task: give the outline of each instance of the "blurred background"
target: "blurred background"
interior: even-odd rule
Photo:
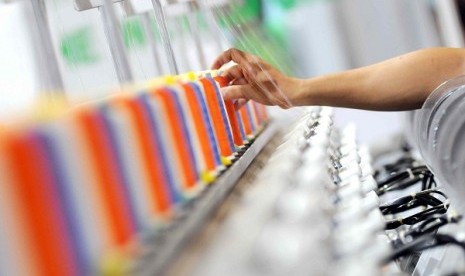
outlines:
[[[38,15],[30,1],[4,1],[0,2],[0,32],[2,39],[0,46],[0,118],[6,122],[35,102],[40,95],[50,93],[64,93],[67,99],[76,102],[92,100],[109,95],[122,82],[143,82],[163,75],[208,69],[211,62],[222,50],[234,46],[253,52],[263,57],[272,52],[276,65],[287,73],[301,77],[309,77],[370,64],[414,50],[427,47],[442,46],[462,47],[464,43],[461,26],[462,19],[460,9],[463,5],[462,1],[442,0],[421,0],[413,1],[391,0],[368,1],[356,0],[274,0],[264,1],[254,0],[239,2],[242,7],[239,12],[234,13],[216,8],[212,14],[200,11],[191,14],[182,12],[177,8],[166,9],[167,29],[176,63],[177,71],[170,64],[159,22],[152,8],[142,1],[124,1],[115,5],[117,19],[120,24],[122,51],[126,52],[126,65],[117,62],[108,42],[113,38],[106,33],[101,11],[97,8],[77,10],[74,1],[62,0],[38,1],[44,10],[44,15]],[[402,129],[402,116],[397,113],[384,113],[339,109],[336,118],[341,125],[354,121],[360,127],[360,140],[370,143]],[[233,27],[239,22],[248,22],[247,27],[234,33]],[[255,29],[249,35],[247,28]],[[37,20],[42,20],[42,26],[37,24]]]
[[[454,1],[430,1],[426,0],[414,1],[380,1],[337,0],[333,1],[266,1],[266,23],[270,30],[291,53],[299,69],[296,73],[303,78],[367,65],[422,48],[440,46],[463,47],[463,38]],[[375,112],[341,109],[337,109],[335,118],[338,125],[344,125],[352,121],[358,126],[361,142],[375,143],[382,138],[403,130],[403,114],[395,112]]]

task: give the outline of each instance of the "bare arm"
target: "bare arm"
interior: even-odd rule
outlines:
[[[225,74],[231,81],[232,86],[225,89],[225,97],[231,99],[253,99],[262,103],[287,107],[279,98],[279,94],[288,99],[294,106],[311,105],[323,105],[373,110],[406,110],[420,108],[425,99],[438,85],[447,80],[465,73],[465,49],[443,48],[431,48],[417,51],[365,67],[309,79],[298,79],[285,76],[278,71],[259,59],[237,50],[230,50],[224,53],[214,64],[214,68],[218,68],[226,62],[232,60],[239,64],[229,70]],[[276,87],[270,91],[276,96],[271,98],[266,95],[265,87]],[[266,79],[273,84],[259,85]]]

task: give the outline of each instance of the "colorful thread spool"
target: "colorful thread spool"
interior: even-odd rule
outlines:
[[[164,114],[164,121],[165,125],[164,129],[169,138],[171,154],[172,159],[179,174],[177,174],[180,184],[177,188],[182,195],[187,199],[192,198],[196,193],[198,187],[197,185],[200,178],[196,167],[193,149],[184,119],[183,118],[183,111],[176,93],[166,88],[151,90],[150,95],[152,100],[152,104],[158,104],[159,106],[158,111]]]
[[[252,102],[252,109],[254,113],[257,119],[258,124],[262,129],[265,123],[264,114],[263,116],[262,111],[260,106],[261,105],[256,102]]]
[[[152,228],[152,223],[159,217],[157,213],[164,213],[155,206],[156,198],[151,196],[154,194],[152,184],[144,162],[143,154],[141,146],[142,140],[138,132],[136,121],[128,105],[124,104],[122,99],[117,99],[110,102],[101,108],[101,112],[103,112],[106,119],[107,126],[114,140],[115,146],[118,150],[118,159],[120,159],[122,169],[125,175],[127,188],[130,193],[130,199],[133,206],[137,223],[141,233]]]
[[[197,137],[198,145],[201,156],[202,154],[204,165],[204,169],[201,173],[202,180],[206,183],[211,183],[215,180],[216,176],[216,169],[218,164],[215,161],[215,156],[213,147],[210,140],[208,127],[207,125],[208,123],[205,117],[203,110],[205,108],[200,97],[197,95],[192,83],[182,84],[182,89],[179,90],[183,95],[187,105],[189,108],[190,116],[186,116],[191,118],[193,122],[193,126]]]
[[[229,165],[231,163],[230,159],[232,158],[235,151],[232,132],[227,115],[226,109],[221,95],[218,87],[216,83],[213,79],[209,78],[204,78],[200,80],[203,87],[209,109],[210,115],[211,116],[220,148],[221,155],[224,157],[222,161],[225,165]]]
[[[76,121],[79,129],[80,129],[88,156],[87,160],[91,162],[99,199],[102,203],[108,225],[111,245],[116,248],[125,246],[136,233],[134,218],[131,213],[129,200],[125,191],[121,176],[117,173],[118,167],[115,161],[114,149],[112,146],[109,135],[104,126],[103,119],[99,113],[90,108],[86,108],[78,112],[76,116]]]
[[[163,221],[169,219],[173,214],[173,207],[180,199],[178,194],[173,190],[172,177],[168,164],[164,155],[164,150],[161,143],[160,138],[156,133],[158,133],[158,126],[154,120],[146,100],[142,99],[140,95],[139,99],[122,98],[114,100],[114,104],[120,108],[124,109],[127,113],[130,124],[134,127],[136,140],[133,142],[137,147],[134,154],[139,155],[142,160],[145,176],[148,181],[143,183],[146,190],[149,190],[151,210],[155,216]]]
[[[191,113],[191,105],[190,105],[186,94],[185,87],[180,85],[170,86],[169,90],[175,93],[178,102],[181,107],[182,113],[182,117],[185,123],[185,129],[188,134],[188,140],[192,149],[195,165],[196,170],[199,175],[199,179],[200,183],[198,188],[203,190],[205,182],[203,179],[203,173],[208,171],[205,157],[203,153],[199,136],[197,132],[196,125],[195,120],[196,122],[195,113]],[[198,106],[199,104],[198,102],[194,103]]]
[[[14,185],[10,178],[10,172],[3,158],[6,155],[0,142],[0,257],[0,275],[38,275],[38,269],[36,266],[37,262],[31,256],[30,244],[26,238],[27,227],[20,211],[18,207],[20,203],[14,195]],[[0,141],[4,138],[0,135]]]
[[[141,212],[140,207],[137,203],[141,197],[139,191],[135,186],[137,184],[129,181],[129,168],[125,161],[124,150],[124,146],[121,138],[128,134],[120,131],[114,125],[111,115],[121,116],[118,114],[111,113],[111,107],[107,104],[102,104],[96,108],[101,126],[107,137],[107,141],[112,149],[113,166],[117,170],[115,173],[120,180],[122,185],[121,188],[131,218],[135,227],[135,231],[138,233],[142,231],[144,222]]]
[[[263,118],[264,122],[266,122],[270,119],[269,118],[266,106],[262,105],[258,105],[259,110],[261,110],[262,120]]]
[[[240,118],[244,127],[244,130],[247,140],[253,139],[254,131],[252,125],[251,119],[249,115],[250,113],[248,112],[247,105],[243,105],[239,110]]]
[[[241,132],[241,127],[239,123],[239,115],[235,109],[233,100],[225,100],[225,106],[228,116],[231,127],[232,132],[234,141],[234,144],[238,147],[240,147],[244,145],[244,138]],[[218,83],[220,87],[224,87],[228,85],[227,79],[219,76],[214,78]]]
[[[50,123],[45,126],[41,127],[41,134],[46,142],[48,152],[50,153],[50,160],[53,161],[53,169],[61,186],[62,191],[62,195],[70,206],[67,208],[73,213],[68,215],[74,222],[71,227],[78,233],[73,233],[73,237],[79,237],[80,251],[83,251],[84,257],[86,274],[96,274],[95,262],[99,260],[109,248],[107,225],[103,223],[104,212],[96,190],[89,162],[86,162],[85,147],[78,130],[76,128],[74,119],[65,118],[56,122]]]
[[[247,115],[250,120],[252,128],[253,134],[255,137],[260,127],[256,116],[256,115],[254,112],[252,101],[248,101],[246,105]]]
[[[219,142],[217,136],[215,132],[215,127],[210,113],[206,95],[203,90],[202,83],[197,81],[195,82],[191,82],[190,84],[200,104],[202,112],[202,116],[204,121],[204,125],[207,130],[209,140],[209,144],[215,161],[216,167],[216,171],[217,173],[225,169],[224,165],[221,159],[221,152]]]
[[[31,250],[32,259],[37,269],[37,275],[79,275],[83,272],[79,262],[79,258],[76,254],[75,241],[72,240],[72,233],[65,214],[63,203],[60,199],[60,195],[56,185],[56,180],[53,174],[53,168],[42,138],[36,133],[32,131],[6,137],[4,142],[7,166],[10,171],[14,190],[14,195],[18,201],[20,217],[24,218],[25,234]]]

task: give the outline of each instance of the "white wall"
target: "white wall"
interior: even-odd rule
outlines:
[[[21,1],[5,4],[0,3],[0,37],[2,38],[0,44],[0,119],[3,121],[12,119],[16,113],[31,105],[34,101],[40,88],[40,77],[38,71],[38,65],[35,57],[34,46],[28,24],[28,16],[25,2]]]

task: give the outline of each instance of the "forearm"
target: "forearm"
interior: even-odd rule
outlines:
[[[420,108],[425,99],[438,85],[447,80],[465,73],[465,49],[433,48],[414,52],[369,66],[343,72],[300,81],[295,93],[290,96],[294,105],[324,105],[364,109],[377,110],[406,110]]]

